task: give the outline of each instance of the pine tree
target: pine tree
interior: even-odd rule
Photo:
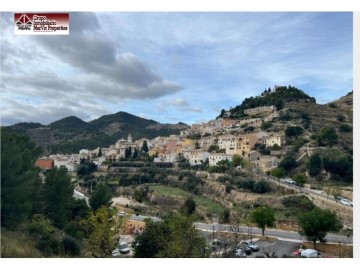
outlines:
[[[141,150],[142,152],[147,153],[148,153],[148,147],[147,142],[148,141],[144,140]]]
[[[3,128],[1,128],[1,222],[3,226],[9,229],[14,229],[24,221],[29,218],[35,208],[39,200],[39,192],[41,184],[39,177],[39,170],[34,166],[36,158],[40,155],[41,149],[36,147],[34,143],[31,142],[27,136],[15,134],[11,133]]]

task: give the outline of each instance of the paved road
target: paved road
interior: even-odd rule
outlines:
[[[332,202],[336,202],[333,196],[327,196],[327,194],[324,194],[319,191],[314,190],[303,187],[301,189],[298,186],[286,183],[285,180],[280,180],[280,186],[286,187],[294,190],[299,192],[299,191],[304,193],[313,195]],[[276,180],[269,176],[254,172],[244,169],[240,169],[255,176],[256,180],[261,178],[274,183],[275,184],[279,185],[279,181]],[[351,206],[347,206],[339,204],[345,208],[352,208]]]
[[[265,236],[269,236],[276,237],[280,240],[284,241],[301,243],[305,239],[296,232],[279,230],[273,229],[265,229]],[[195,227],[200,230],[211,232],[216,231],[214,232],[222,231],[227,232],[225,231],[230,231],[230,225],[224,224],[212,224],[198,223],[194,223]],[[344,235],[334,234],[327,234],[326,238],[328,242],[336,243],[351,244],[353,243],[353,237],[348,237]],[[247,233],[251,236],[252,235],[261,235],[261,230],[257,228],[253,227],[250,228],[246,226],[240,226],[239,229],[240,232]],[[145,221],[143,220],[150,217],[140,215],[132,215],[130,216],[130,220]],[[156,217],[151,217],[152,221],[159,221],[160,219]]]
[[[90,208],[89,202],[89,198],[87,197],[82,193],[76,190],[74,190],[73,198],[74,197],[76,199],[85,199],[87,206],[89,206]]]
[[[265,229],[265,236],[269,236],[276,237],[280,240],[294,242],[301,242],[306,239],[297,232],[279,230],[273,229]],[[215,224],[195,223],[195,225],[198,229],[208,231],[230,231],[230,225],[220,224]],[[327,234],[326,238],[328,242],[336,243],[351,244],[353,243],[353,237],[348,237],[344,235],[334,234]],[[252,235],[261,235],[261,229],[253,227],[250,228],[245,226],[242,226],[239,228],[240,232],[247,233],[251,236]]]

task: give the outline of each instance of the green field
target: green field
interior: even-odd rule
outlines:
[[[185,199],[192,196],[198,207],[205,208],[208,213],[213,214],[213,213],[219,215],[225,208],[219,203],[202,196],[194,195],[178,188],[165,186],[161,185],[154,185],[149,189],[153,190],[156,195],[174,197],[186,200]]]

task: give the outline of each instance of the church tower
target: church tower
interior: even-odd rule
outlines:
[[[130,133],[129,134],[127,140],[128,143],[132,143],[132,137]]]

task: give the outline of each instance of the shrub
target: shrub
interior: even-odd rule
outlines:
[[[65,236],[62,241],[63,248],[65,253],[71,256],[79,256],[81,253],[81,249],[79,243],[73,238],[69,236]]]
[[[285,131],[285,135],[288,137],[297,137],[303,133],[303,129],[299,126],[290,126],[288,127],[287,127]]]
[[[345,117],[343,115],[339,114],[337,116],[337,120],[340,122],[344,122],[345,121]]]
[[[350,125],[344,124],[342,125],[340,125],[339,130],[342,132],[351,132],[352,131],[352,127]]]
[[[82,239],[84,235],[83,234],[82,228],[80,224],[74,221],[70,221],[69,224],[68,222],[64,228],[64,231],[69,235],[76,238],[81,239]]]
[[[259,180],[261,181],[256,182],[253,187],[253,191],[257,193],[263,194],[264,193],[269,192],[271,191],[271,187],[269,183],[268,182],[264,180]]]
[[[233,187],[231,185],[227,185],[225,189],[226,193],[231,193],[231,190],[233,190]]]
[[[272,123],[270,122],[264,122],[263,124],[262,122],[261,128],[262,130],[266,130],[270,128],[271,126],[272,128]]]
[[[54,238],[54,237],[48,235],[42,237],[37,241],[36,248],[42,251],[46,256],[50,256],[52,254],[59,254],[60,248],[60,246],[59,241]]]

